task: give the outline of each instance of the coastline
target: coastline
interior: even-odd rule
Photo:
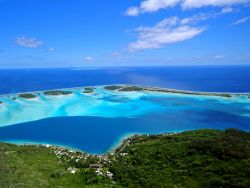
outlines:
[[[187,179],[187,187],[199,183],[202,187],[215,178],[220,178],[229,177],[227,185],[233,183],[232,179],[237,179],[236,184],[240,181],[245,183],[243,187],[248,187],[249,146],[250,132],[245,132],[238,129],[227,129],[223,130],[211,129],[203,130],[199,129],[194,131],[187,131],[179,134],[137,135],[129,138],[122,142],[124,145],[119,148],[113,153],[109,153],[105,155],[94,155],[49,145],[41,145],[19,146],[11,144],[0,143],[1,147],[0,155],[4,165],[0,167],[2,174],[1,180],[12,178],[28,185],[31,181],[35,186],[40,179],[49,181],[54,185],[55,180],[62,182],[62,185],[77,185],[72,187],[84,186],[85,185],[92,187],[105,187],[111,185],[107,187],[137,187],[142,184],[148,187],[148,180],[153,182],[149,184],[154,186],[157,182],[161,182],[158,187],[162,187],[161,180],[172,180],[163,184],[169,187],[173,187],[172,179],[183,183],[183,177]],[[221,168],[227,173],[222,175],[217,173]],[[23,172],[14,177],[15,172],[19,172]],[[142,181],[137,184],[138,176]],[[9,182],[13,185],[12,181],[1,181],[5,183]],[[214,187],[213,181],[209,187]],[[190,173],[192,182],[190,184]],[[42,172],[43,177],[39,176]],[[34,177],[33,174],[39,174]],[[207,176],[207,172],[211,175]],[[76,182],[77,179],[82,180]]]
[[[77,87],[75,88],[69,88],[50,90],[46,90],[49,91],[59,91],[57,90],[63,91],[65,90],[70,91],[79,90],[83,90],[86,88],[94,87],[94,89],[100,89],[109,92],[109,91],[114,93],[118,92],[135,92],[132,90],[136,90],[140,89],[140,91],[134,91],[137,92],[157,92],[165,94],[165,93],[185,95],[190,95],[209,96],[213,96],[213,94],[216,94],[216,97],[223,97],[217,95],[223,93],[201,92],[203,93],[198,92],[194,92],[182,90],[166,89],[157,87],[141,86],[135,85],[119,84],[115,84],[113,85],[92,86]],[[136,135],[158,135],[158,133],[154,134],[142,133],[138,133],[134,132],[136,133],[128,133],[122,136],[118,139],[106,150],[100,155],[104,155],[110,152],[114,151],[118,148],[128,139]],[[35,144],[36,145],[43,145],[48,143],[38,143],[30,141],[11,141],[9,142],[7,139],[6,143],[16,143],[20,143],[20,145],[31,145]],[[61,145],[56,143],[53,143],[50,145],[57,146],[78,151],[85,152],[85,151],[65,145]],[[123,90],[124,88],[128,88],[131,90],[123,91],[119,91],[119,89],[113,89],[115,90],[109,89],[111,90],[107,89],[104,88],[109,86],[121,86]],[[236,95],[249,96],[250,94],[241,94],[231,93],[229,94],[233,96]],[[46,94],[43,93],[47,91],[38,91],[34,92],[26,92],[28,93],[32,93],[39,94],[40,92],[45,95]],[[162,134],[170,134],[175,133],[174,129],[173,131],[169,131],[165,133],[159,133]],[[25,94],[23,93],[17,93],[16,94],[12,94],[12,95]],[[181,130],[177,133],[181,132],[188,131],[186,130]],[[6,96],[11,97],[11,94]],[[69,96],[71,95],[73,94],[69,94]]]
[[[79,152],[91,155],[100,156],[105,156],[116,152],[117,151],[126,144],[128,140],[130,140],[135,137],[148,136],[154,136],[171,135],[175,135],[180,134],[187,131],[194,131],[192,130],[183,130],[179,131],[175,131],[158,133],[154,134],[140,133],[128,133],[122,136],[118,139],[106,150],[102,153],[92,153],[73,147],[66,145],[55,143],[37,142],[26,140],[0,140],[0,143],[4,143],[11,144],[19,146],[43,146],[53,148],[58,148],[65,149],[70,151]],[[197,129],[200,130],[204,130],[202,129]]]
[[[183,90],[170,88],[160,87],[144,86],[140,85],[126,84],[110,84],[109,85],[105,85],[85,86],[80,87],[64,88],[52,89],[46,90],[42,90],[26,92],[11,93],[5,94],[0,94],[0,97],[11,97],[12,95],[29,94],[39,94],[50,91],[63,91],[67,90],[68,91],[72,91],[87,88],[91,87],[96,88],[103,88],[103,89],[108,86],[113,86],[132,87],[136,87],[144,89],[141,91],[153,92],[168,93],[172,93],[195,95],[213,96],[217,96],[225,94],[232,95],[241,96],[249,96],[250,94],[250,92],[243,93],[233,92],[213,92],[215,91],[207,92],[199,91]],[[114,91],[118,91],[120,90],[116,90]]]
[[[13,140],[1,141],[0,139],[0,143],[13,144],[11,145],[22,146],[27,146],[44,147],[53,149],[57,149],[66,150],[70,152],[79,152],[83,154],[86,154],[90,156],[95,156],[104,157],[109,155],[113,155],[115,153],[120,153],[126,146],[126,145],[130,144],[130,141],[136,138],[143,137],[149,137],[170,136],[176,136],[180,135],[184,133],[202,131],[208,131],[212,130],[217,131],[225,131],[226,129],[213,129],[206,128],[202,129],[195,129],[178,131],[168,132],[159,133],[155,134],[131,133],[126,134],[118,139],[112,146],[103,153],[92,153],[81,150],[70,146],[57,144],[55,143],[45,143],[47,142],[42,143],[30,141],[21,141]],[[250,133],[249,131],[245,131],[245,132]],[[227,129],[231,129],[232,128],[227,128]]]
[[[90,155],[97,156],[106,156],[110,154],[115,153],[119,150],[130,140],[136,137],[148,136],[146,137],[155,136],[176,135],[180,134],[184,132],[191,131],[195,131],[193,130],[185,130],[181,131],[177,131],[160,133],[154,134],[132,133],[128,133],[122,136],[108,149],[102,153],[92,153],[84,151],[80,149],[75,148],[70,146],[58,144],[56,143],[51,143],[41,142],[43,143],[25,140],[22,141],[18,140],[11,140],[1,141],[0,139],[0,143],[12,144],[18,146],[30,146],[45,147],[52,148],[63,149],[75,152],[79,152]],[[199,130],[210,130],[208,129],[196,129]]]
[[[177,135],[186,132],[190,131],[207,130],[211,130],[209,129],[191,129],[189,130],[183,130],[177,131],[163,132],[154,134],[142,133],[128,133],[122,136],[118,139],[106,150],[102,153],[93,153],[89,152],[73,147],[56,143],[37,142],[25,140],[22,141],[18,140],[8,140],[4,141],[0,140],[0,143],[4,143],[11,144],[19,146],[45,146],[45,147],[61,149],[67,150],[75,152],[79,152],[90,155],[95,156],[101,156],[99,157],[107,156],[107,155],[119,152],[131,139],[138,137],[147,136],[145,137],[156,136],[168,136]],[[222,129],[218,129],[216,130],[220,130]]]
[[[88,152],[69,146],[56,143],[37,142],[26,140],[20,141],[22,140],[5,140],[7,141],[0,140],[0,143],[13,144],[13,145],[22,146],[42,146],[54,148],[59,148],[68,150],[76,152],[87,153],[88,153]]]

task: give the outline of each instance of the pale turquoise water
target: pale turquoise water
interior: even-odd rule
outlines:
[[[93,153],[103,153],[110,150],[121,138],[129,134],[137,133],[146,134],[154,134],[204,128],[212,128],[223,129],[231,127],[238,128],[248,131],[250,130],[250,99],[245,95],[234,95],[230,98],[224,97],[193,95],[168,93],[150,92],[125,92],[105,90],[102,86],[98,86],[91,95],[83,93],[83,88],[69,89],[74,93],[64,96],[47,96],[39,92],[36,93],[38,97],[34,99],[26,99],[20,98],[17,94],[13,94],[6,96],[0,96],[0,101],[4,102],[0,106],[0,140],[5,141],[44,143],[62,145],[76,148]]]

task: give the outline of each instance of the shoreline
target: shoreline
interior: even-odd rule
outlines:
[[[148,187],[148,181],[153,181],[149,185],[154,185],[167,177],[171,178],[170,183],[166,182],[163,184],[172,187],[175,185],[171,180],[183,182],[183,177],[188,179],[187,187],[194,185],[202,180],[204,185],[207,185],[207,172],[211,175],[210,180],[224,178],[224,176],[218,175],[218,166],[227,172],[225,177],[229,177],[227,185],[231,185],[232,179],[237,179],[242,177],[235,185],[239,182],[246,182],[244,188],[248,185],[247,177],[249,156],[249,148],[250,132],[243,131],[240,129],[228,128],[223,130],[213,129],[199,129],[192,131],[186,131],[182,133],[147,135],[136,135],[123,141],[123,145],[118,148],[114,153],[110,153],[103,155],[95,155],[72,150],[60,147],[48,145],[36,145],[22,146],[11,144],[0,143],[2,147],[1,154],[4,166],[0,169],[3,169],[2,177],[12,177],[18,172],[22,176],[14,176],[19,182],[25,183],[31,180],[36,186],[40,179],[50,181],[52,180],[52,188],[55,184],[55,180],[62,182],[66,182],[61,185],[77,185],[72,187],[84,186],[114,187],[115,185],[123,187],[137,187],[142,184]],[[138,178],[144,181],[136,184]],[[161,183],[155,187],[163,187]],[[213,181],[209,187],[214,187]],[[189,183],[191,177],[194,181]],[[209,158],[209,164],[206,162]],[[102,182],[96,182],[97,179]],[[78,178],[80,181],[75,182]],[[73,181],[68,184],[69,180]],[[42,172],[43,176],[39,176]],[[224,181],[221,185],[225,185]],[[33,174],[40,174],[34,176]]]
[[[71,151],[85,153],[91,154],[87,152],[70,146],[60,144],[56,143],[37,142],[26,140],[20,141],[22,140],[9,140],[3,141],[5,140],[0,140],[0,143],[12,144],[18,146],[38,146],[38,147],[40,146],[52,148],[58,148],[65,149]]]
[[[218,97],[229,98],[235,96],[245,96],[249,98],[250,97],[250,93],[248,94],[242,94],[230,93],[230,97],[220,96],[220,94],[224,94],[226,93],[198,92],[194,92],[182,90],[168,89],[156,87],[144,86],[133,85],[123,84],[115,84],[113,85],[87,86],[81,87],[69,88],[50,90],[42,91],[28,92],[26,93],[33,94],[42,94],[47,95],[43,92],[50,91],[63,91],[65,90],[75,92],[73,91],[85,90],[85,88],[90,88],[104,90],[108,92],[120,93],[125,92],[125,93],[132,92],[158,92],[164,94],[170,93],[171,94],[190,95],[209,96],[207,97],[213,96]],[[154,135],[171,134],[175,134],[177,133],[173,131],[168,131],[170,132],[162,133],[151,134],[145,133],[129,133],[122,136],[119,139],[115,140],[113,144],[107,149],[102,153],[99,154],[101,155],[106,155],[106,154],[116,150],[121,146],[123,145],[126,140],[136,135]],[[25,141],[13,140],[7,140],[6,143],[12,143],[22,145],[43,145],[48,143],[42,143],[29,141],[23,140]],[[65,145],[61,145],[56,143],[52,143],[51,145],[74,150],[79,151],[86,153],[88,153],[88,152],[72,147]],[[26,94],[24,93],[16,93],[14,94],[8,95],[4,95],[2,96],[12,97],[12,95]],[[176,132],[178,133],[184,132],[189,130],[183,130]],[[124,88],[128,90],[120,91],[120,89],[124,89]],[[28,98],[27,98],[27,100],[33,100]],[[108,86],[111,88],[109,89],[107,89]],[[114,89],[112,89],[113,86]]]
[[[129,133],[122,136],[116,141],[106,150],[105,149],[104,153],[93,153],[89,152],[73,147],[65,145],[54,143],[45,143],[47,142],[42,143],[31,141],[25,140],[21,141],[15,140],[11,140],[1,141],[0,139],[0,143],[12,144],[18,146],[28,146],[45,147],[55,149],[64,149],[70,151],[77,152],[81,152],[81,153],[90,155],[95,156],[104,157],[110,154],[117,153],[119,153],[126,144],[132,139],[137,137],[148,136],[146,137],[155,136],[162,136],[169,135],[167,136],[177,135],[186,132],[190,131],[207,130],[211,130],[209,129],[191,129],[189,130],[183,130],[179,131],[165,132],[153,134],[141,133]],[[215,129],[218,130],[220,129]]]
[[[20,146],[29,146],[40,147],[44,147],[56,150],[67,150],[68,152],[85,154],[90,156],[94,156],[102,158],[107,156],[109,155],[118,154],[123,151],[123,150],[126,146],[130,144],[131,140],[132,140],[138,137],[147,137],[170,136],[174,136],[189,132],[200,131],[207,131],[211,130],[218,131],[225,131],[226,129],[230,129],[232,128],[218,129],[213,129],[205,128],[203,129],[194,129],[178,131],[168,132],[159,133],[153,134],[133,133],[129,133],[123,136],[108,149],[103,153],[92,153],[79,149],[69,146],[53,143],[47,144],[49,143],[43,143],[28,141],[19,141],[15,140],[3,141],[0,140],[0,143],[11,144],[11,145]],[[249,131],[245,131],[249,133],[250,133]]]
[[[233,96],[233,95],[240,96],[249,96],[250,94],[250,92],[243,93],[233,92],[216,92],[212,91],[210,92],[198,91],[184,90],[169,88],[162,87],[146,86],[141,85],[123,84],[110,84],[109,85],[105,85],[85,86],[68,88],[62,88],[45,90],[41,90],[26,92],[21,92],[4,94],[0,94],[0,97],[9,97],[13,95],[28,94],[38,94],[50,91],[62,91],[67,90],[69,91],[82,89],[92,87],[95,89],[96,88],[100,88],[104,89],[108,91],[129,92],[134,92],[132,91],[125,91],[113,90],[109,90],[105,89],[105,87],[110,86],[132,87],[134,87],[142,88],[141,92],[142,91],[147,92],[154,92],[179,94],[194,95],[213,96],[218,96],[227,94]]]

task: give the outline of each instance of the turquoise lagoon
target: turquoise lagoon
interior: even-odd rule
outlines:
[[[85,92],[84,88],[63,89],[63,91],[70,91],[70,94],[64,95],[47,95],[42,92],[34,92],[35,98],[23,98],[16,94],[4,95],[0,96],[0,137],[0,141],[19,143],[36,143],[51,144],[69,147],[92,153],[99,154],[105,153],[112,150],[125,137],[132,134],[155,134],[173,132],[178,132],[186,130],[212,128],[216,129],[237,128],[250,131],[250,99],[248,94],[231,94],[228,96],[205,93],[197,95],[197,93],[168,92],[152,91],[145,90],[139,91],[129,91],[109,90],[104,88],[104,86],[98,86],[93,88],[93,92]]]

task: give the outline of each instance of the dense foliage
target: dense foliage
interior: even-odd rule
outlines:
[[[178,134],[171,135],[141,136],[135,136],[128,139],[120,146],[115,153],[100,157],[86,154],[65,152],[58,157],[54,149],[40,146],[19,146],[8,144],[0,143],[0,187],[58,187],[146,187],[174,187],[178,188],[185,187],[190,187],[194,188],[199,187],[229,187],[246,188],[250,187],[250,133],[245,132],[235,129],[228,129],[224,131],[208,130],[189,131]],[[113,180],[103,176],[97,175],[96,169],[89,167],[93,164],[100,164],[103,175],[109,171],[113,174]],[[70,166],[78,169],[77,173],[71,174],[68,169]]]
[[[125,146],[120,152],[126,153],[126,156],[121,155],[111,164],[111,170],[114,174],[114,180],[127,187],[212,187],[250,187],[250,134],[236,129],[228,129],[225,131],[205,130],[195,131],[190,131],[172,136],[168,135],[150,136],[139,136],[129,140],[130,144]]]
[[[61,186],[70,187],[83,187],[81,186],[83,183],[81,177],[78,175],[69,174],[67,170],[67,164],[60,162],[51,149],[43,147],[27,146],[23,146],[21,147],[13,145],[0,143],[0,187],[3,188],[25,188],[44,187],[42,188],[51,187],[57,187]]]

